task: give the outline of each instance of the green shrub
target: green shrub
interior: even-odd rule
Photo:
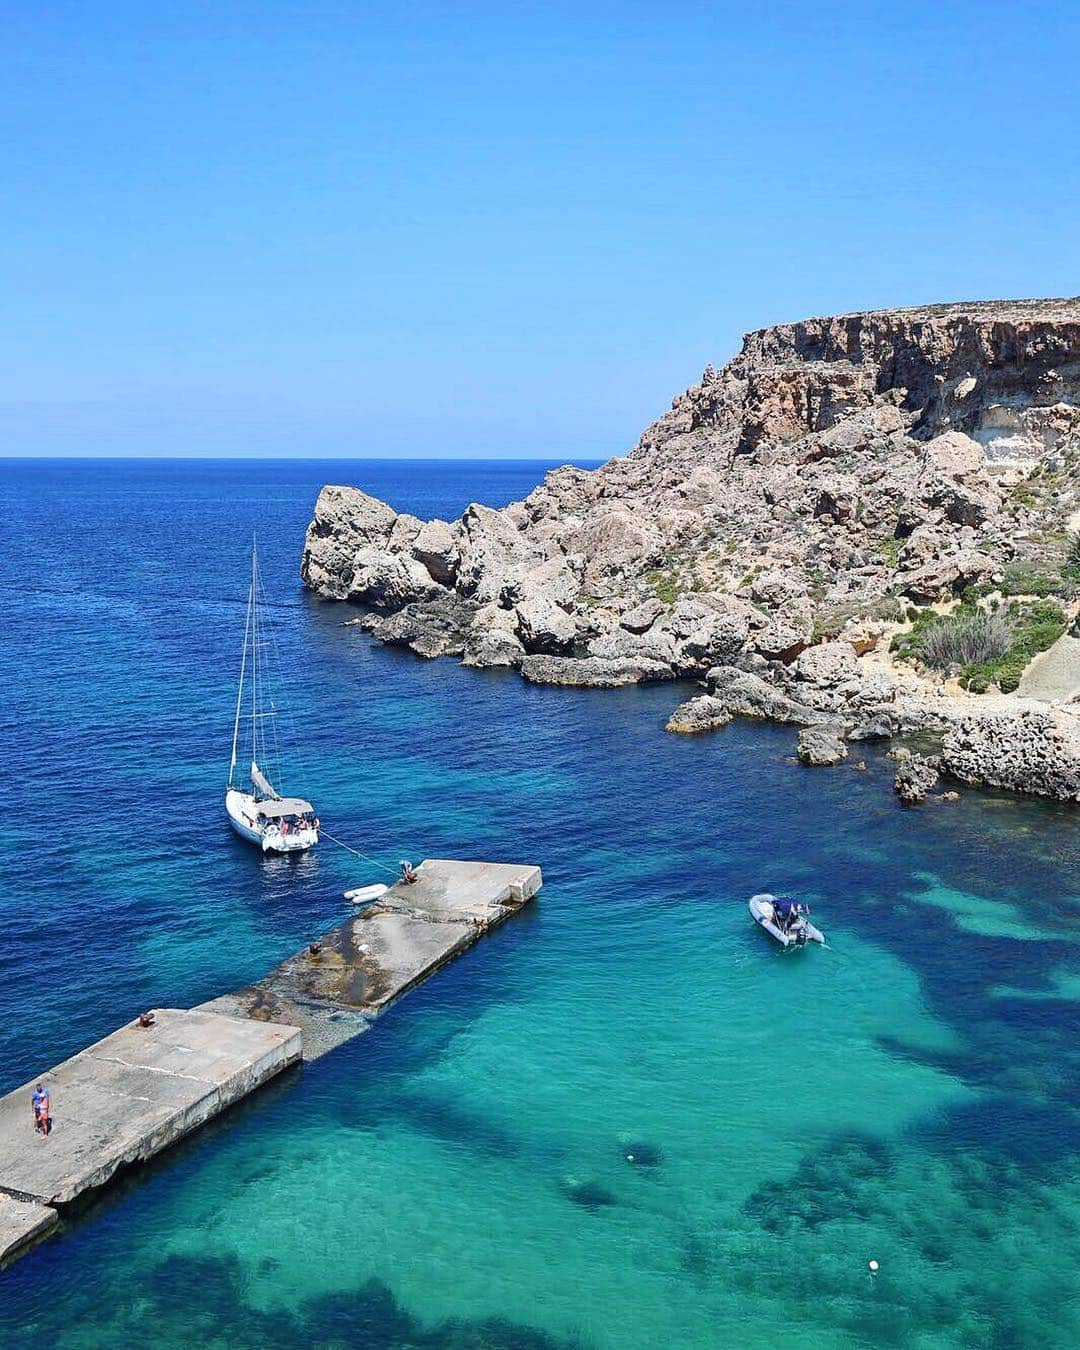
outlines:
[[[1061,590],[1061,578],[1030,563],[1015,563],[1007,566],[1004,570],[1004,579],[999,588],[1004,595],[1033,595],[1045,598]]]
[[[913,625],[909,631],[896,634],[890,642],[890,650],[907,659],[922,659],[922,645],[928,630],[941,620],[941,616],[929,609],[922,609],[912,606],[907,611],[906,618]]]
[[[682,589],[674,571],[665,571],[657,569],[646,574],[645,581],[652,589],[655,596],[665,604],[672,604],[678,599]]]
[[[1038,491],[1030,486],[1026,481],[1015,486],[1010,493],[1012,500],[1024,506],[1034,506],[1040,499]]]
[[[1068,621],[1059,605],[1048,601],[1013,602],[1003,611],[985,612],[965,603],[949,616],[941,616],[928,609],[917,612],[911,631],[896,635],[890,648],[903,658],[918,660],[936,669],[949,670],[959,666],[960,684],[972,692],[983,693],[994,683],[1006,693],[1015,690],[1029,661],[1065,633]]]
[[[921,641],[921,656],[926,665],[945,672],[955,669],[997,661],[1009,651],[1013,640],[1013,627],[1007,616],[975,610],[940,619],[927,627]]]
[[[887,565],[891,568],[895,569],[898,563],[901,546],[901,540],[894,538],[887,538],[881,542],[880,551]]]
[[[1067,624],[1064,612],[1055,603],[1039,602],[1026,605],[1009,605],[1009,614],[1013,624],[1013,638],[1009,650],[996,661],[974,664],[961,671],[961,683],[972,692],[982,693],[993,683],[1006,693],[1016,689],[1026,667],[1035,655],[1051,646],[1066,630]]]

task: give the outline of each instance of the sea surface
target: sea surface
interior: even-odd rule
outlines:
[[[377,868],[327,842],[300,860],[264,858],[229,833],[222,808],[252,534],[257,534],[300,752],[287,788],[311,794],[329,830],[379,860],[455,855],[542,864],[546,881],[539,902],[391,1009],[368,1034],[269,1088],[112,1190],[54,1239],[0,1273],[0,1345],[71,1347],[404,1347],[519,1350],[732,1347],[1062,1347],[1080,1344],[1080,956],[1080,825],[1074,808],[973,792],[905,811],[890,792],[890,764],[871,746],[834,770],[794,764],[792,730],[741,722],[705,739],[665,735],[662,724],[682,692],[670,686],[607,692],[543,688],[378,646],[299,586],[302,537],[322,482],[355,483],[417,515],[455,517],[471,499],[498,505],[527,493],[545,466],[519,463],[6,462],[0,465],[0,729],[4,826],[0,834],[0,1091],[8,1091],[150,1006],[187,1006],[244,984],[351,911],[341,891],[381,879]],[[745,899],[762,888],[809,898],[830,947],[785,954],[749,921]]]

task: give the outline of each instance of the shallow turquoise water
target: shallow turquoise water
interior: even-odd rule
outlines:
[[[541,863],[547,880],[538,904],[391,1010],[369,1034],[274,1086],[108,1195],[65,1233],[0,1274],[0,1341],[46,1338],[61,1346],[788,1346],[1066,1346],[1079,1340],[1080,1184],[1076,1033],[1079,832],[1074,810],[978,794],[908,812],[894,804],[885,760],[813,772],[791,762],[789,730],[738,724],[707,740],[663,735],[676,690],[556,691],[376,647],[296,588],[297,547],[319,481],[351,478],[421,515],[524,492],[533,466],[22,466],[4,482],[3,726],[17,838],[0,863],[0,1086],[6,1090],[150,1004],[189,1004],[245,982],[346,912],[340,890],[375,878],[356,859],[328,846],[300,861],[262,859],[229,836],[218,809],[239,640],[244,539],[258,520],[313,791],[330,829],[377,855],[500,857]],[[749,922],[744,899],[757,888],[795,889],[812,900],[831,949],[781,954]],[[144,802],[165,781],[178,806],[170,821],[150,822]]]

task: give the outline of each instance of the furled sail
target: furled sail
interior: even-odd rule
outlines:
[[[277,797],[277,792],[261,771],[253,758],[251,765],[251,778],[256,791],[264,797]]]

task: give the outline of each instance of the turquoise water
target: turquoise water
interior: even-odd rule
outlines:
[[[7,1090],[151,1003],[184,1006],[241,984],[347,913],[340,891],[378,876],[332,846],[300,860],[266,860],[230,837],[219,809],[241,632],[244,543],[257,522],[311,788],[331,830],[378,856],[482,856],[541,863],[546,883],[538,903],[387,1013],[370,1033],[270,1088],[104,1197],[62,1234],[0,1274],[0,1342],[81,1346],[641,1347],[1064,1346],[1080,1341],[1077,1029],[1080,832],[1073,809],[981,794],[905,812],[892,800],[887,760],[812,772],[792,762],[789,730],[740,723],[704,740],[662,734],[678,690],[547,690],[374,646],[296,585],[300,538],[320,481],[355,481],[421,515],[519,496],[537,479],[537,465],[9,465],[3,485],[3,732],[12,815],[0,868],[0,1088]],[[750,924],[744,900],[757,888],[794,889],[812,901],[831,948],[783,954]],[[166,819],[146,808],[166,784],[174,807]]]

